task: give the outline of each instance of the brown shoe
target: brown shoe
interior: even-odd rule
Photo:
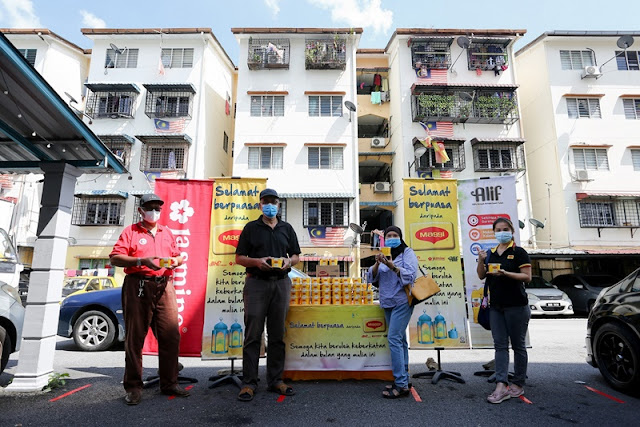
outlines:
[[[183,389],[177,386],[174,387],[166,390],[162,390],[162,393],[166,395],[180,397],[186,397],[190,396],[190,395],[189,391]]]
[[[127,394],[125,398],[125,401],[127,405],[136,405],[140,403],[142,396],[142,395],[141,391],[135,390],[133,391],[127,392]]]

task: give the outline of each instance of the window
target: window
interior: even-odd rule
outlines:
[[[567,102],[568,114],[569,118],[601,118],[599,99],[595,98],[567,98]]]
[[[287,203],[286,199],[279,199],[279,209],[278,214],[280,217],[282,221],[286,221],[287,207]]]
[[[616,59],[618,70],[640,70],[639,61],[639,51],[628,51],[616,51]]]
[[[102,269],[107,267],[105,266],[110,266],[110,262],[109,258],[102,259],[94,258],[79,258],[78,270],[97,269]]]
[[[314,117],[342,117],[342,96],[309,96],[309,116]]]
[[[249,147],[248,160],[248,169],[283,169],[283,147]]]
[[[436,38],[438,39],[420,40],[412,40],[411,43],[412,65],[413,68],[420,68],[424,67],[428,69],[448,69],[450,64],[451,57],[450,50],[450,45],[454,38]]]
[[[511,41],[510,39],[501,39],[503,40],[489,38],[485,39],[477,38],[473,38],[467,51],[468,61],[468,70],[478,70],[476,69],[491,71],[495,70],[499,72],[502,71],[502,67],[508,65],[508,52],[507,47]]]
[[[331,39],[309,39],[305,40],[305,67],[307,70],[312,69],[339,69],[344,70],[346,66],[346,39],[336,35]]]
[[[284,96],[251,96],[251,106],[250,115],[254,117],[284,116]]]
[[[578,202],[579,208],[580,227],[617,227],[621,228],[628,227],[640,227],[640,199],[633,199],[619,198],[600,200],[595,198],[583,200]]]
[[[143,142],[140,167],[142,171],[149,172],[186,172],[187,167],[188,147],[188,143],[182,139],[175,139],[175,142],[162,138],[156,141],[153,137],[146,137],[138,136]]]
[[[426,153],[420,158],[418,165],[418,169],[427,170],[436,169],[453,170],[460,171],[465,169],[465,163],[464,150],[462,145],[458,144],[445,144],[445,150],[450,160],[450,161],[443,164],[436,162],[436,152],[432,149],[427,149]]]
[[[341,170],[344,168],[343,163],[343,147],[309,147],[308,152],[308,165],[309,169],[328,169]]]
[[[272,68],[289,69],[289,52],[290,48],[289,39],[258,39],[250,38],[247,59],[248,69],[255,70]]]
[[[98,137],[113,153],[117,157],[121,160],[124,165],[128,168],[130,163],[131,152],[132,142],[134,140],[127,136],[123,135],[98,135]]]
[[[320,200],[304,200],[303,227],[316,226],[322,226],[345,227],[349,224],[348,200],[318,199]]]
[[[634,171],[640,171],[640,150],[636,149],[633,149],[629,151],[631,151],[631,155],[633,167]]]
[[[227,153],[228,153],[229,147],[229,138],[225,131],[224,133],[223,131],[223,150]]]
[[[36,57],[37,51],[36,49],[18,49],[19,53],[25,57],[27,61],[32,67],[34,66]]]
[[[588,50],[581,51],[579,50],[560,50],[561,68],[563,70],[583,70],[587,66],[595,65],[593,58],[593,52]]]
[[[137,68],[138,53],[138,49],[125,49],[120,52],[117,52],[110,48],[106,50],[105,68]]]
[[[162,49],[161,56],[162,63],[165,68],[192,68],[193,64],[194,48],[169,48],[167,49]]]
[[[475,171],[512,171],[525,169],[524,158],[524,148],[522,144],[518,145],[515,143],[506,143],[503,142],[495,144],[477,144],[473,147],[474,151],[474,161]]]
[[[579,207],[580,227],[597,226],[614,226],[613,215],[613,203],[593,202],[580,202]]]
[[[94,197],[76,197],[73,208],[72,221],[72,225],[123,225],[123,217],[120,213],[124,213],[124,200],[120,198]]]
[[[191,117],[192,113],[193,97],[195,93],[194,87],[190,84],[169,84],[165,85],[161,84],[144,84],[147,91],[145,110],[145,114],[151,118],[174,117]]]
[[[628,119],[635,120],[640,119],[640,99],[623,99],[623,103],[625,118]]]
[[[574,165],[577,170],[609,170],[608,158],[606,149],[602,148],[602,149],[587,148],[583,149],[573,148],[574,161]]]

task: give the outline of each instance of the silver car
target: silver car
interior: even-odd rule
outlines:
[[[527,293],[530,307],[532,315],[574,315],[572,302],[568,295],[564,292],[558,289],[539,276],[532,276],[532,281],[525,285],[525,289]]]
[[[17,289],[3,282],[0,282],[0,353],[1,357],[0,362],[0,373],[3,372],[9,359],[10,354],[18,350],[21,341],[24,315],[25,310],[23,306]]]

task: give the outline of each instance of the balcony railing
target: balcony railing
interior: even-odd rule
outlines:
[[[248,68],[252,70],[267,69],[289,69],[290,50],[289,39],[250,39],[249,44],[249,48],[247,62]]]
[[[449,69],[451,62],[451,53],[450,48],[453,38],[448,37],[444,38],[428,38],[411,40],[411,58],[413,68],[420,68],[425,67],[429,69]]]
[[[307,70],[312,69],[337,69],[344,70],[346,67],[346,40],[336,36],[332,39],[310,39],[306,40],[305,55],[305,66]]]

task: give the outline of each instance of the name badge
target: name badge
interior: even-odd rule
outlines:
[[[514,259],[514,255],[509,255],[508,254],[507,259],[510,259],[508,260]]]

